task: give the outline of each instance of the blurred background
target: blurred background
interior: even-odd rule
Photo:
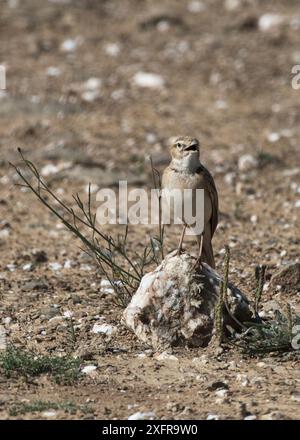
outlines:
[[[166,143],[170,136],[183,134],[198,137],[201,143],[201,159],[214,175],[220,195],[221,220],[216,240],[217,252],[228,240],[236,250],[237,258],[249,262],[248,242],[252,243],[253,260],[263,255],[272,264],[295,259],[298,242],[293,242],[299,213],[299,147],[300,91],[292,88],[292,67],[300,62],[300,6],[298,0],[179,0],[21,0],[1,0],[0,31],[0,63],[6,67],[7,88],[0,93],[0,108],[1,194],[5,204],[20,197],[11,184],[8,160],[17,161],[16,147],[20,147],[41,169],[44,176],[62,193],[85,191],[87,183],[92,182],[94,192],[100,186],[113,186],[122,177],[134,185],[149,186],[151,182],[147,157],[150,153],[157,168],[162,169],[169,161]],[[10,219],[6,218],[11,208],[11,218],[18,218],[14,203],[7,209],[3,228],[14,234]],[[23,224],[23,229],[31,222],[28,218]]]

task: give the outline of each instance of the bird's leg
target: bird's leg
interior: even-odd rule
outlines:
[[[201,264],[201,257],[203,246],[203,232],[200,236],[197,236],[198,248],[198,254],[194,267],[195,268]]]
[[[178,248],[177,255],[180,255],[182,251],[182,246],[185,233],[187,225],[185,224],[184,223],[183,227]]]

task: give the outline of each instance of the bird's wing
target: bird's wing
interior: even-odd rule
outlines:
[[[212,214],[210,222],[211,222],[211,237],[212,237],[216,229],[218,222],[218,209],[219,211],[218,195],[214,180],[212,176],[208,170],[201,164],[200,165],[197,171],[197,174],[202,174],[207,185],[207,189],[209,193],[211,199],[212,207]]]

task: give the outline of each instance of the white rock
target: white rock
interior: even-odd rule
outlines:
[[[294,206],[297,208],[300,208],[300,200],[298,200],[296,201]]]
[[[61,72],[59,68],[57,67],[51,66],[47,68],[46,72],[47,76],[52,77],[56,77],[60,76]]]
[[[111,284],[109,280],[103,279],[102,279],[100,283],[100,289],[102,293],[107,294],[113,294],[115,293],[114,289]]]
[[[6,336],[6,332],[5,328],[1,325],[0,326],[0,350],[5,350],[7,347]]]
[[[66,39],[61,45],[61,51],[66,52],[73,52],[77,49],[78,45],[82,43],[82,37],[77,37],[73,39]]]
[[[251,215],[250,219],[251,223],[256,224],[258,219],[257,215],[253,214],[254,215]]]
[[[107,324],[96,324],[98,323],[94,324],[93,329],[92,327],[92,332],[96,334],[103,334],[110,335],[114,332],[114,328],[111,325]]]
[[[217,109],[224,110],[228,108],[228,105],[226,101],[222,100],[218,100],[215,102],[215,106]]]
[[[12,318],[8,316],[8,317],[3,318],[2,322],[7,326],[12,322]]]
[[[187,8],[189,12],[194,13],[199,13],[205,10],[206,8],[205,4],[201,1],[195,0],[193,0],[189,2]]]
[[[154,420],[155,416],[155,413],[153,412],[136,412],[128,417],[128,420]]]
[[[166,20],[162,20],[158,22],[157,26],[157,30],[160,32],[168,32],[170,28],[170,25],[168,21]]]
[[[43,167],[42,167],[41,171],[41,175],[44,176],[49,176],[49,175],[57,173],[59,170],[59,169],[56,165],[50,164],[48,164]]]
[[[273,143],[278,141],[280,138],[280,134],[276,132],[272,132],[267,135],[267,137],[268,141]]]
[[[73,260],[69,260],[69,259],[65,261],[64,265],[64,269],[71,269],[72,267],[73,265],[74,267],[74,262]]]
[[[236,9],[241,5],[240,0],[225,0],[225,4],[224,5],[226,10],[231,11],[235,10]]]
[[[222,397],[222,398],[226,396],[227,396],[228,392],[228,390],[226,389],[219,389],[221,390],[216,390],[215,393],[218,397]]]
[[[60,263],[56,262],[51,262],[53,263],[49,263],[48,266],[51,270],[56,271],[60,271],[58,270],[62,269],[62,265]]]
[[[157,351],[164,351],[180,342],[199,347],[208,343],[211,337],[213,328],[213,317],[215,305],[219,294],[220,276],[203,261],[199,276],[201,275],[201,286],[194,276],[193,268],[196,261],[186,253],[178,256],[173,252],[166,257],[160,266],[142,278],[140,285],[123,314],[123,320],[127,327],[132,330],[141,341],[150,345]],[[240,290],[231,285],[228,291],[228,299],[234,308],[230,311],[242,320],[249,320],[251,315],[249,311],[248,301]]]
[[[238,373],[236,377],[237,381],[244,387],[248,386],[249,385],[249,381],[247,376],[246,374],[242,374]]]
[[[24,265],[23,268],[24,271],[30,271],[32,268],[32,263],[28,263]]]
[[[52,411],[48,410],[50,411],[45,411],[41,413],[42,417],[48,418],[52,418],[56,417],[57,413],[56,411]]]
[[[0,239],[4,239],[7,238],[10,234],[10,233],[9,229],[5,228],[1,230],[0,231]]]
[[[120,51],[120,46],[116,43],[107,43],[105,46],[105,50],[106,54],[113,57],[117,57],[119,55]]]
[[[263,32],[267,32],[276,28],[283,23],[283,16],[278,14],[272,13],[266,13],[259,18],[258,25],[259,29]]]
[[[83,367],[81,371],[83,371],[81,372],[87,375],[91,375],[97,368],[97,366],[91,365],[86,365],[88,366]]]
[[[134,84],[140,87],[147,88],[161,88],[164,86],[165,82],[162,76],[161,76],[157,74],[144,72],[138,72],[134,75],[133,80]]]
[[[6,267],[10,272],[14,272],[16,269],[16,265],[14,264],[7,264]]]
[[[96,100],[99,96],[99,92],[97,91],[86,91],[81,94],[81,98],[86,102],[92,102]]]
[[[102,83],[102,82],[100,78],[92,77],[85,82],[83,87],[84,87],[85,91],[86,90],[92,91],[97,90],[101,87]]]
[[[251,415],[244,417],[243,421],[244,420],[255,420],[258,418],[254,415]]]
[[[220,416],[216,414],[209,414],[206,419],[207,420],[219,420],[219,418]]]
[[[243,172],[249,171],[256,168],[258,164],[258,162],[256,158],[249,154],[245,154],[245,155],[240,156],[238,162],[238,169]]]
[[[173,355],[168,353],[168,352],[165,351],[161,353],[157,356],[156,357],[157,360],[162,361],[178,361],[178,359],[177,357]]]
[[[71,318],[73,316],[73,312],[69,310],[66,310],[63,314],[64,317],[67,318]]]

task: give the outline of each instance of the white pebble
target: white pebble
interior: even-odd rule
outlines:
[[[94,372],[97,368],[97,366],[92,365],[88,365],[86,366],[83,368],[82,368],[81,372],[82,370],[82,373],[89,375]]]
[[[2,239],[7,238],[10,234],[10,233],[9,229],[6,228],[0,231],[0,238]]]
[[[162,361],[166,361],[164,360],[171,361],[178,361],[178,358],[175,356],[166,352],[165,350],[164,352],[163,352],[156,357],[157,360]]]
[[[6,337],[6,332],[5,328],[1,325],[0,326],[0,350],[5,350],[7,346]]]
[[[140,72],[138,72],[134,75],[133,80],[136,86],[147,88],[161,88],[165,85],[164,79],[160,75],[152,73]]]
[[[240,6],[240,0],[226,0],[224,5],[226,10],[231,11],[232,11],[236,9]]]
[[[54,263],[49,263],[48,266],[51,270],[55,271],[59,271],[62,267],[62,265],[61,264],[57,262],[52,262]]]
[[[239,170],[243,172],[252,170],[253,169],[257,167],[258,163],[256,158],[249,154],[241,155],[238,161],[238,166]]]
[[[45,411],[41,413],[42,417],[51,418],[56,417],[57,413],[54,411]]]
[[[47,76],[52,77],[57,77],[59,76],[61,72],[59,68],[57,67],[51,66],[47,68],[46,72]]]
[[[100,78],[92,77],[85,82],[83,87],[84,87],[85,90],[94,91],[92,90],[97,90],[101,87],[102,83],[101,79]]]
[[[93,329],[92,327],[92,332],[96,334],[103,334],[110,335],[114,332],[114,328],[110,325],[106,324],[94,324]]]
[[[276,132],[272,132],[267,135],[267,137],[268,141],[273,143],[278,141],[280,138],[280,134]]]
[[[258,25],[259,29],[263,32],[267,32],[279,26],[283,21],[283,16],[273,13],[266,13],[259,18]]]
[[[207,420],[219,420],[219,415],[215,414],[209,414],[206,419]]]
[[[116,43],[107,43],[105,46],[105,50],[106,54],[113,57],[117,57],[119,55],[120,51],[120,46]]]
[[[199,13],[205,10],[205,8],[206,8],[204,3],[200,1],[195,0],[191,0],[193,1],[190,1],[187,7],[188,11],[192,13]]]
[[[66,39],[61,45],[61,50],[64,52],[74,52],[78,46],[82,41],[82,39],[81,37],[77,37],[73,39]]]
[[[25,271],[30,271],[32,268],[32,264],[30,263],[28,263],[24,265],[22,269]]]
[[[255,420],[258,418],[254,415],[251,415],[244,417],[243,421],[244,420]]]
[[[155,417],[155,413],[153,412],[136,412],[128,417],[128,420],[153,420]]]
[[[297,208],[300,208],[300,200],[298,200],[296,201],[294,206]]]
[[[228,390],[226,389],[222,389],[215,391],[215,393],[218,397],[222,397],[222,398],[226,396],[228,394]]]

